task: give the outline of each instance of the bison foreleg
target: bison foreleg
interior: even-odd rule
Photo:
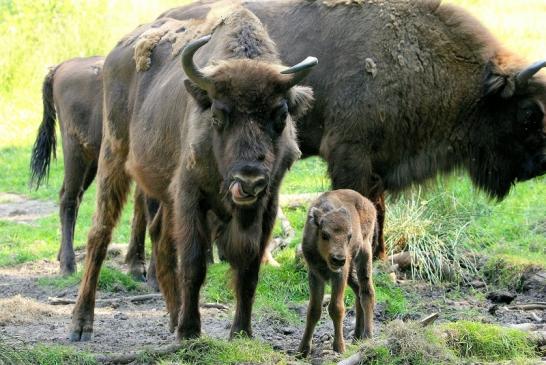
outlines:
[[[254,296],[258,280],[259,271],[261,260],[261,255],[244,267],[235,269],[235,288],[237,301],[234,321],[231,328],[230,335],[230,339],[237,335],[252,337],[251,322],[251,316]]]

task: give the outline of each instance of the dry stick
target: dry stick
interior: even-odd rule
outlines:
[[[97,299],[96,302],[98,304],[110,304],[120,302],[127,302],[138,303],[150,300],[161,299],[162,295],[159,293],[152,294],[138,295],[134,296],[103,299]],[[53,297],[48,297],[48,304],[53,305],[68,305],[76,303],[76,299],[57,298]],[[230,308],[228,306],[220,303],[202,303],[199,305],[203,308],[213,308],[221,310],[226,310]]]
[[[182,348],[182,344],[173,344],[165,346],[154,349],[136,352],[132,352],[125,354],[111,354],[107,355],[101,354],[94,356],[96,361],[100,363],[107,364],[127,364],[133,362],[138,359],[141,355],[145,354],[149,355],[153,357],[157,357],[166,355],[171,354],[177,351]]]
[[[281,194],[279,198],[279,205],[287,208],[292,209],[303,207],[307,208],[310,204],[312,202],[321,194],[319,193],[305,193],[301,194]]]
[[[421,326],[425,327],[435,322],[439,317],[439,313],[434,313],[420,320],[419,323]]]
[[[363,355],[360,351],[343,360],[337,363],[337,365],[356,365],[360,363],[363,359]]]
[[[546,303],[540,302],[535,303],[521,304],[509,306],[508,305],[507,309],[512,310],[546,310]]]
[[[277,214],[277,218],[280,222],[281,227],[282,231],[282,237],[275,238],[270,244],[269,248],[272,253],[279,249],[285,248],[291,241],[295,236],[296,232],[295,231],[279,205]]]

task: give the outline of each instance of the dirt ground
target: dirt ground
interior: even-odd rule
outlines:
[[[122,353],[148,347],[156,347],[173,343],[174,335],[168,332],[168,321],[163,301],[159,299],[136,304],[122,302],[95,308],[94,338],[90,342],[72,343],[67,340],[72,305],[47,305],[49,297],[77,298],[77,287],[58,289],[37,285],[38,278],[57,275],[58,262],[43,260],[13,267],[0,269],[0,338],[7,343],[32,345],[37,343],[67,345],[94,353]],[[485,298],[486,288],[443,288],[433,287],[421,282],[405,281],[400,284],[409,297],[411,311],[402,319],[419,319],[430,313],[439,312],[441,321],[468,319],[501,324],[538,323],[537,316],[544,324],[546,313],[535,310],[534,316],[528,311],[509,311],[500,306],[493,315],[489,311],[493,304]],[[297,312],[302,319],[302,323],[296,325],[283,322],[269,316],[255,316],[253,323],[254,335],[283,352],[293,354],[302,336],[306,309],[306,304],[288,304],[289,308]],[[230,305],[227,310],[212,308],[201,308],[204,334],[216,338],[227,339],[234,310]],[[314,348],[311,358],[312,364],[319,364],[336,356],[331,350],[331,345],[333,329],[325,309],[323,317],[316,330],[313,342]],[[534,294],[519,294],[513,303],[528,303],[546,300],[544,293]],[[345,322],[345,333],[348,338],[354,327],[354,311],[349,307]],[[378,304],[376,311],[376,331],[381,331],[381,323],[385,320],[384,308]],[[102,293],[97,298],[125,297],[136,293]],[[109,262],[123,269],[122,254]]]
[[[48,305],[48,297],[76,298],[78,286],[61,289],[37,284],[39,278],[58,276],[58,265],[56,261],[42,260],[7,268],[0,268],[0,341],[10,344],[21,345],[48,344],[65,345],[93,353],[123,353],[171,344],[175,341],[175,336],[168,331],[168,320],[163,300],[159,298],[137,304],[123,302],[97,307],[95,312],[94,336],[91,342],[71,343],[67,338],[73,305]],[[544,324],[546,320],[546,311],[508,311],[503,304],[496,306],[485,298],[490,289],[483,283],[475,283],[473,287],[433,287],[423,282],[406,280],[399,284],[407,296],[409,312],[401,319],[419,319],[437,311],[440,315],[439,321],[451,321],[463,319],[508,325],[522,323]],[[302,321],[297,324],[287,323],[273,316],[254,315],[253,328],[255,336],[270,344],[275,349],[293,355],[303,334],[307,303],[287,303],[288,308],[296,312]],[[56,207],[51,203],[29,201],[17,196],[4,196],[0,196],[0,219],[14,219],[25,224],[31,224],[36,217],[51,213]],[[234,309],[230,304],[227,309],[201,308],[203,333],[214,338],[227,339]],[[310,362],[315,365],[337,357],[331,349],[333,328],[325,308],[322,319],[315,332]],[[546,301],[546,289],[516,295],[514,302],[519,304]],[[125,245],[116,245],[113,251],[120,250],[109,260],[108,265],[127,271],[123,261]],[[146,293],[148,289],[144,287],[137,293],[115,292],[98,292],[98,298],[114,298]],[[377,304],[375,316],[376,332],[381,330],[381,324],[387,320],[384,305]],[[348,308],[344,326],[346,338],[352,333],[354,326],[354,309]],[[84,253],[80,251],[77,256],[81,259]]]

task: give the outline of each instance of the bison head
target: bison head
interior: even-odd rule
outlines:
[[[209,40],[211,36],[206,36],[187,45],[182,53],[182,64],[188,79],[185,83],[186,88],[199,105],[202,122],[210,124],[213,131],[210,141],[218,169],[223,177],[222,190],[237,207],[253,207],[262,196],[266,195],[271,181],[277,178],[278,172],[286,170],[299,155],[292,118],[296,118],[310,107],[313,98],[311,88],[296,86],[311,70],[318,63],[315,58],[309,57],[298,65],[285,69],[280,65],[249,59],[231,59],[219,62],[203,70],[199,70],[193,60],[194,53]]]
[[[479,186],[495,197],[502,198],[509,192],[511,185],[518,181],[524,181],[546,173],[546,121],[545,117],[546,97],[546,83],[533,77],[541,68],[546,66],[546,62],[539,62],[527,68],[509,75],[489,70],[485,84],[485,95],[481,101],[479,122],[476,126],[472,144],[470,171],[473,181]]]
[[[351,219],[348,211],[343,207],[336,209],[332,207],[324,206],[322,208],[312,207],[309,212],[309,222],[317,227],[317,237],[316,239],[317,249],[323,260],[326,262],[329,269],[334,272],[338,272],[342,270],[351,254],[350,249],[350,243],[352,236]]]

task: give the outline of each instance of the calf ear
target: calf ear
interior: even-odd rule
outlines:
[[[313,92],[312,88],[306,86],[302,86],[296,85],[289,90],[288,101],[288,109],[292,119],[297,120],[303,116],[312,106],[314,99]]]
[[[200,88],[194,83],[187,78],[184,82],[185,87],[187,91],[194,99],[197,103],[202,109],[208,109],[211,105],[211,101],[206,91]]]
[[[320,224],[320,219],[322,218],[323,212],[323,211],[318,208],[314,207],[312,207],[309,211],[308,217],[310,222],[311,222],[317,226],[317,228]]]

